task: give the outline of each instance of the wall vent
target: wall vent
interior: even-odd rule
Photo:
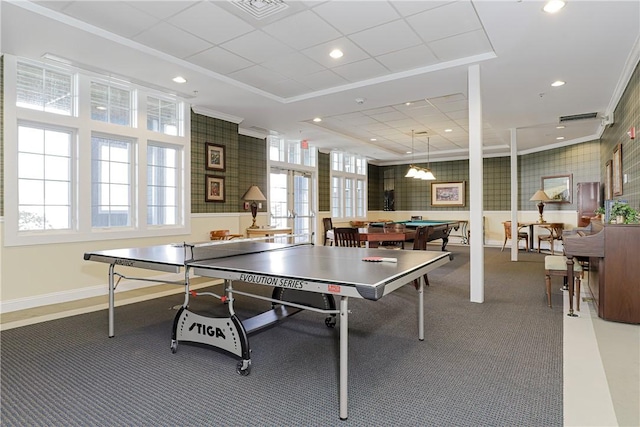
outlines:
[[[598,114],[597,112],[592,112],[594,113],[587,113],[565,116],[560,116],[559,121],[559,123],[563,123],[580,120],[586,120],[593,119],[597,118]]]

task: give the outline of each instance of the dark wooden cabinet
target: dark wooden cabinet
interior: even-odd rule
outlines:
[[[585,227],[589,225],[590,219],[595,216],[595,210],[600,206],[601,200],[600,182],[581,182],[577,184],[577,221],[578,227]]]

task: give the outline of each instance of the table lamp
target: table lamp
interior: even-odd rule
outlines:
[[[245,193],[242,197],[243,201],[251,202],[250,205],[253,222],[249,228],[254,229],[259,227],[256,224],[256,218],[258,206],[257,201],[266,201],[266,198],[261,191],[258,186],[252,185]]]
[[[531,197],[530,201],[538,201],[539,203],[537,204],[540,216],[538,222],[540,223],[544,223],[546,222],[543,217],[544,202],[546,201],[550,201],[551,200],[545,192],[541,189],[540,189]]]

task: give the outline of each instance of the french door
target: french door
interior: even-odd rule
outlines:
[[[271,168],[270,175],[270,224],[277,227],[291,227],[294,233],[300,235],[310,235],[313,230],[315,213],[313,207],[312,173],[279,168]],[[296,237],[295,241],[300,242],[308,240],[305,236]]]

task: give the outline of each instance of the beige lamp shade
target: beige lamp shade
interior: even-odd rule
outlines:
[[[266,198],[257,185],[252,185],[245,193],[242,197],[242,200],[249,201],[266,201]]]
[[[551,200],[548,196],[544,191],[540,189],[541,190],[536,191],[536,192],[530,199],[530,201],[549,201]]]

